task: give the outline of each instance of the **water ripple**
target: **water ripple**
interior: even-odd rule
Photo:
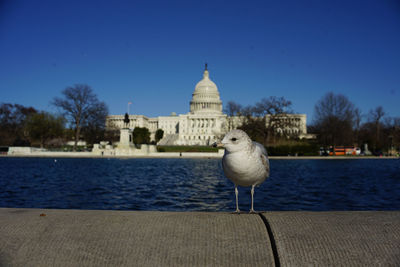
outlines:
[[[95,209],[138,210],[199,211],[232,211],[235,207],[234,185],[223,176],[221,160],[211,159],[75,159],[61,158],[56,160],[43,158],[0,158],[0,207],[44,208]],[[271,177],[255,190],[255,209],[260,210],[400,210],[400,160],[379,160],[367,159],[365,160],[271,160]],[[247,211],[250,207],[250,188],[239,188],[240,209]]]

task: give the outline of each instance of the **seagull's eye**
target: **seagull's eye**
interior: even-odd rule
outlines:
[[[236,140],[237,142],[237,138],[231,138],[231,141],[235,142]]]

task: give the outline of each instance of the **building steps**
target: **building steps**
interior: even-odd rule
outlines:
[[[158,143],[158,145],[167,146],[171,146],[176,145],[176,142],[179,138],[179,134],[166,134]]]

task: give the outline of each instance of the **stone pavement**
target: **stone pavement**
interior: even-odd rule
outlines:
[[[272,228],[272,233],[276,244],[281,266],[400,266],[400,211],[391,212],[367,211],[353,211],[351,212],[269,212],[264,214]]]
[[[168,212],[144,211],[64,210],[25,209],[0,208],[0,266],[280,266],[391,266],[400,266],[400,211],[389,212],[268,212],[260,214],[234,214],[218,212]]]

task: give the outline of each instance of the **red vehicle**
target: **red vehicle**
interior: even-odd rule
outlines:
[[[342,155],[360,155],[360,148],[359,148],[352,146],[338,146],[333,149],[333,147],[330,147],[329,152],[329,154],[330,156],[335,155],[337,156]]]

